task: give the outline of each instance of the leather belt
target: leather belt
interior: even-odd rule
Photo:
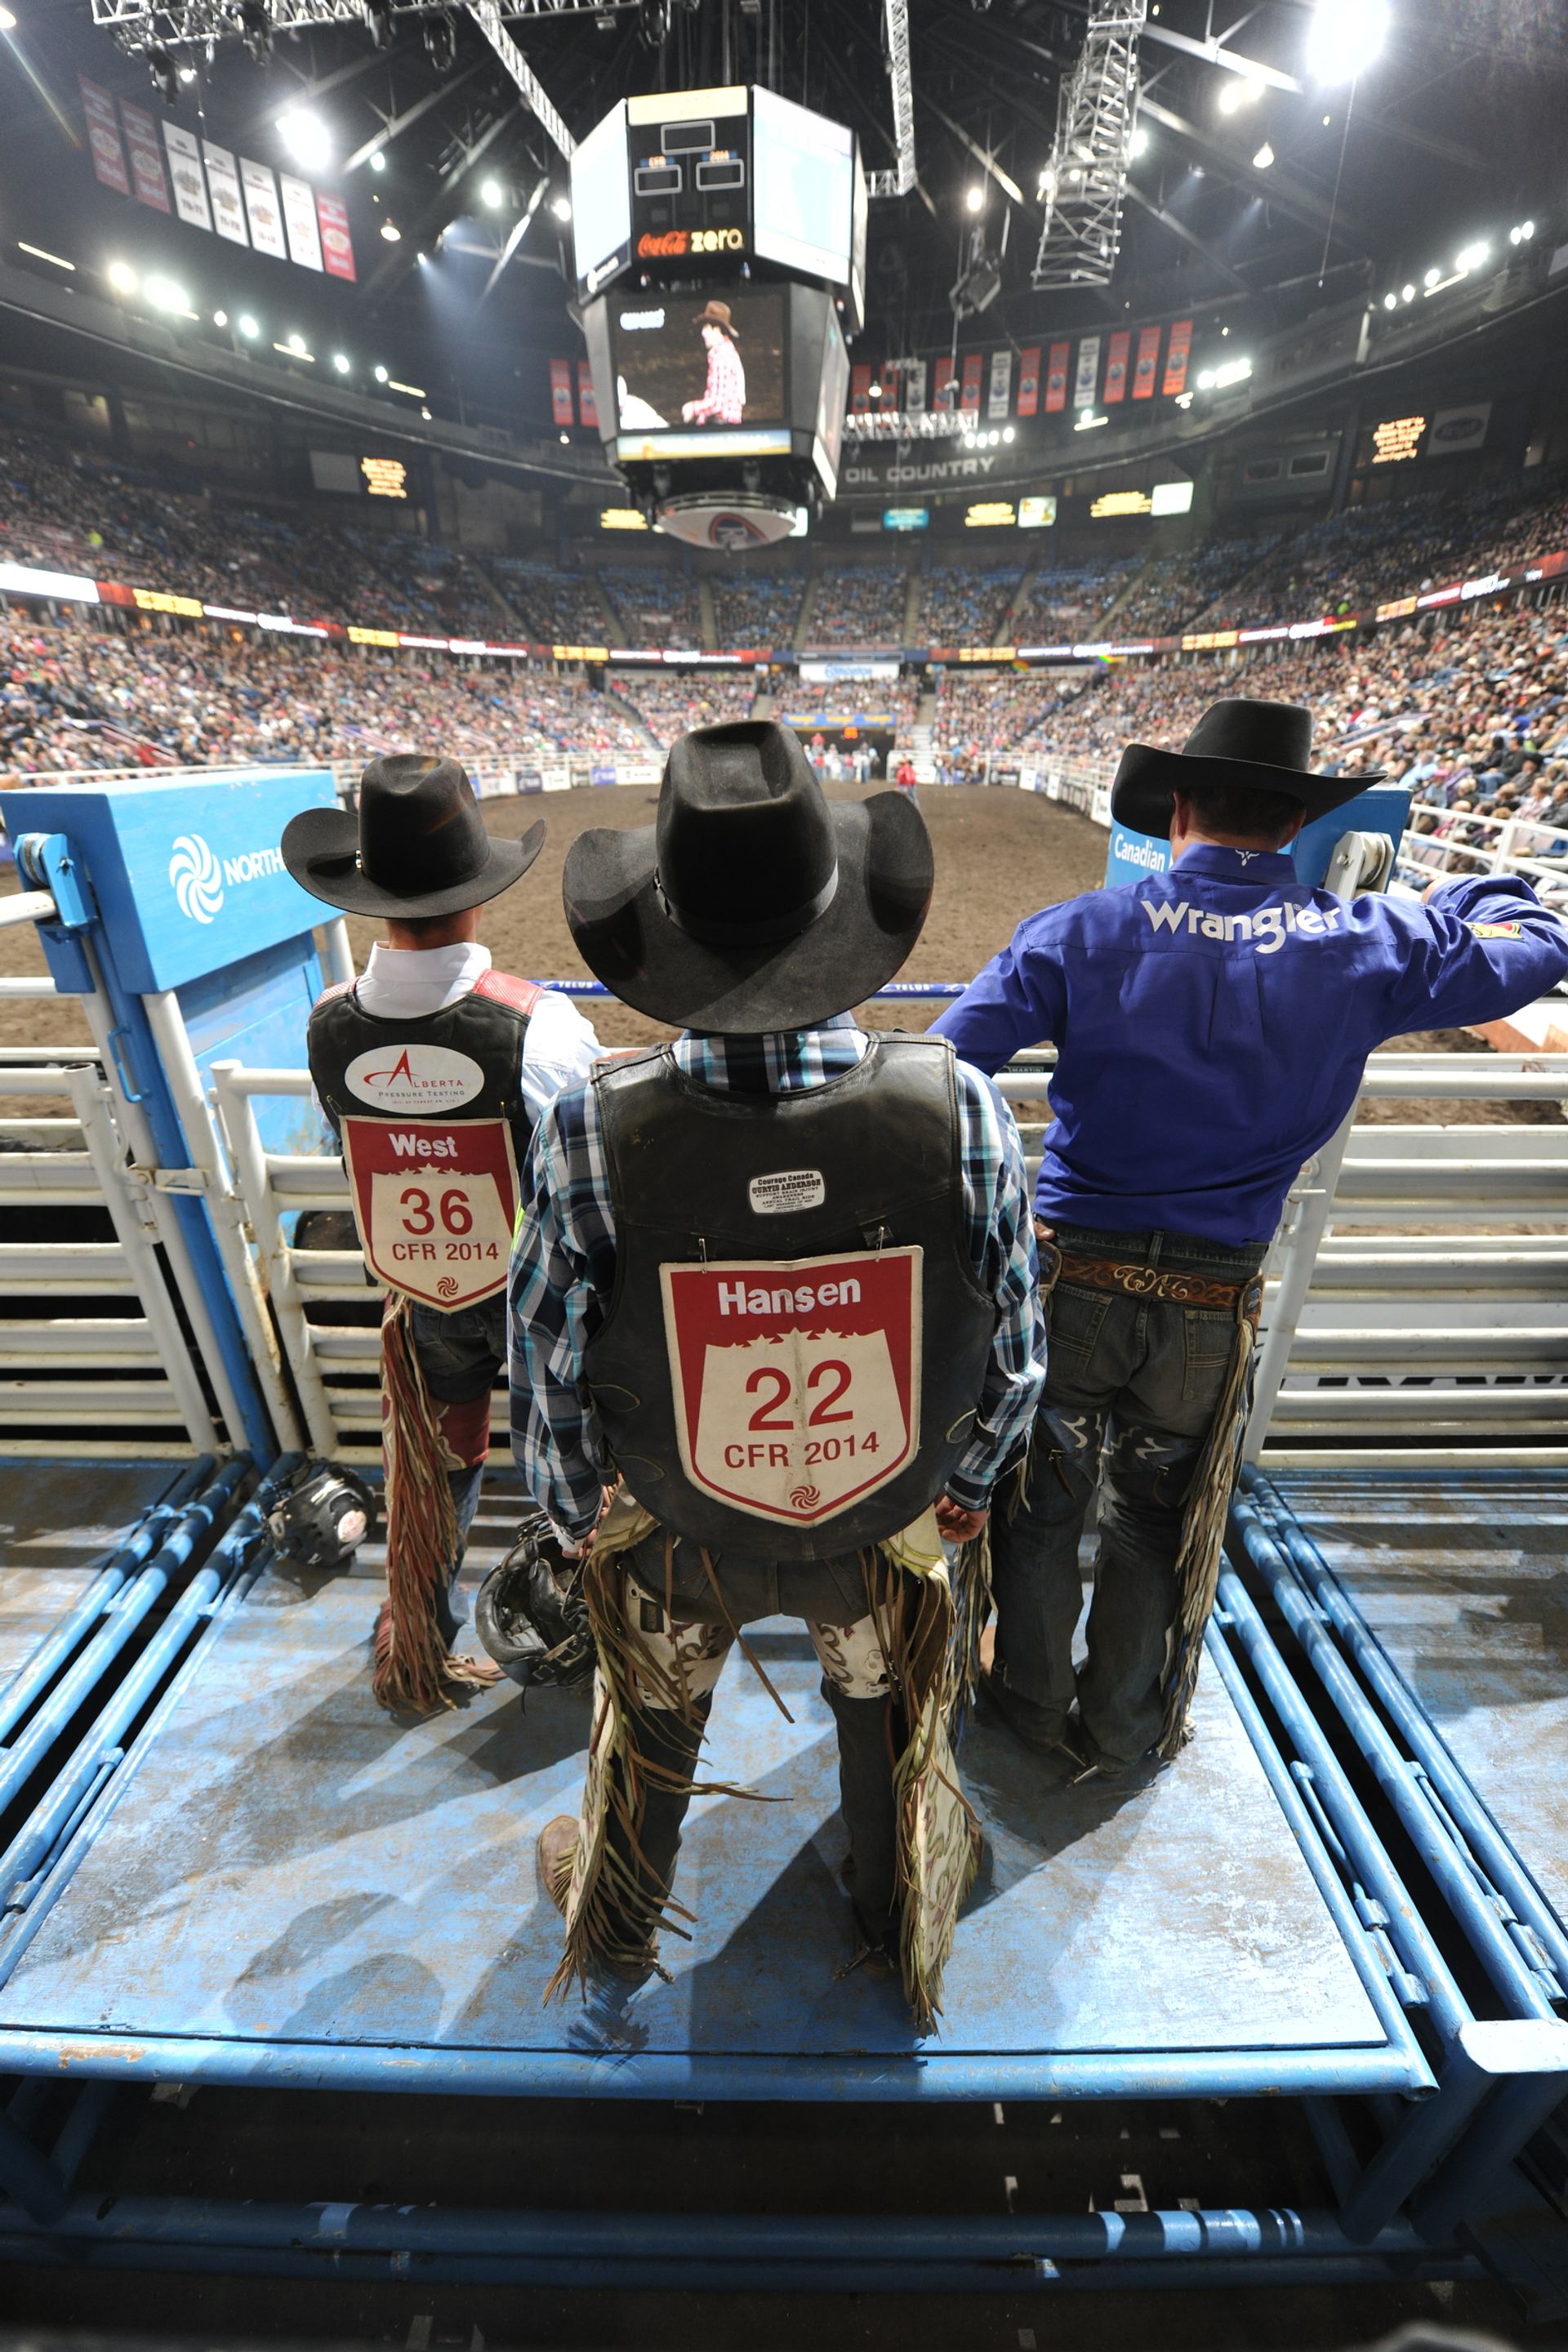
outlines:
[[[1201,1309],[1236,1314],[1256,1324],[1260,1311],[1263,1286],[1260,1272],[1230,1281],[1188,1271],[1160,1269],[1143,1263],[1076,1255],[1059,1250],[1049,1229],[1037,1226],[1043,1289],[1048,1292],[1059,1280],[1098,1291],[1139,1298],[1152,1298]]]

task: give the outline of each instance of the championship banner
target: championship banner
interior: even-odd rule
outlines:
[[[251,241],[256,251],[282,259],[288,258],[278,192],[271,168],[242,157],[239,165]]]
[[[980,407],[983,363],[982,354],[976,352],[965,355],[963,362],[962,387],[959,405],[963,412],[977,413]]]
[[[1067,404],[1067,384],[1070,351],[1068,341],[1052,342],[1048,349],[1045,408],[1047,414],[1063,411]]]
[[[1131,396],[1135,400],[1152,398],[1154,390],[1161,331],[1160,325],[1142,329],[1139,332]]]
[[[933,408],[937,411],[952,411],[955,405],[956,373],[952,358],[944,355],[935,361],[934,376]]]
[[[569,428],[574,422],[573,400],[571,362],[563,359],[552,359],[549,364],[553,422],[557,427]]]
[[[131,167],[133,192],[138,201],[166,215],[172,210],[155,121],[145,110],[121,99],[120,108]]]
[[[903,385],[902,407],[905,413],[921,414],[925,412],[927,386],[927,363],[922,358],[900,362]]]
[[[353,283],[356,274],[347,209],[341,200],[317,192],[315,200],[325,273]]]
[[[1033,416],[1037,413],[1039,392],[1040,348],[1026,347],[1020,353],[1018,391],[1016,413],[1019,417]]]
[[[751,1517],[798,1526],[817,1525],[893,1480],[913,1457],[920,1443],[921,1250],[902,1247],[784,1262],[716,1261],[660,1265],[664,1316],[681,1464],[694,1486]],[[772,1206],[805,1205],[816,1171],[800,1171],[753,1180],[752,1193],[771,1184],[784,1188]]]
[[[283,217],[290,258],[295,264],[321,272],[323,265],[313,190],[308,183],[282,172],[279,174]]]
[[[79,86],[86,119],[95,173],[100,183],[126,196],[131,193],[130,177],[111,95],[101,87],[79,75]]]
[[[1093,406],[1098,376],[1100,344],[1100,338],[1097,335],[1083,339],[1079,344],[1073,405],[1079,408]]]
[[[165,118],[163,126],[176,213],[183,222],[211,233],[213,226],[205,181],[198,142],[192,133]]]
[[[991,357],[987,399],[987,415],[992,420],[1005,420],[1010,413],[1013,364],[1013,353],[1010,348],[993,352]]]
[[[1110,335],[1109,341],[1106,373],[1102,399],[1105,405],[1121,402],[1125,399],[1128,362],[1131,338],[1130,331],[1121,331]]]
[[[1173,324],[1167,347],[1164,375],[1162,388],[1163,395],[1168,397],[1180,396],[1184,391],[1193,330],[1192,320],[1182,320]]]
[[[865,413],[870,408],[869,391],[872,377],[872,369],[868,363],[858,363],[852,368],[850,408],[853,413]]]
[[[584,427],[597,429],[599,421],[590,363],[581,360],[577,364],[577,394],[579,420]]]
[[[383,1284],[446,1312],[476,1303],[504,1287],[518,1203],[518,1183],[510,1129],[504,1118],[441,1122],[423,1116],[400,1126],[390,1118],[351,1116],[342,1120],[342,1146],[355,1218],[367,1263]],[[403,1046],[402,1056],[421,1055],[427,1061],[447,1048]],[[382,1047],[364,1058],[384,1057],[391,1048]]]
[[[218,236],[248,247],[249,240],[235,156],[231,152],[205,140],[202,143],[215,226]]]

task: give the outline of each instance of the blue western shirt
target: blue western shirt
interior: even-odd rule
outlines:
[[[1059,1057],[1048,1085],[1052,1115],[1035,1195],[1042,1216],[1110,1231],[1174,1230],[1235,1244],[1268,1240],[1300,1165],[1333,1134],[1355,1100],[1367,1053],[1401,1033],[1495,1020],[1542,994],[1568,971],[1568,929],[1518,877],[1478,876],[1445,884],[1424,903],[1368,894],[1347,903],[1299,884],[1288,856],[1197,845],[1167,874],[1085,895],[1026,918],[1005,948],[933,1024],[971,1065],[993,1073],[1021,1048],[1051,1041]]]

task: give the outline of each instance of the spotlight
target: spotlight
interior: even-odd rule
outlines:
[[[1011,425],[1003,428],[1002,436],[1003,443],[1012,443],[1016,437],[1016,430]]]
[[[375,380],[383,385],[388,383],[388,370],[383,365],[377,364],[374,371]]]
[[[186,315],[191,308],[188,298],[183,289],[172,280],[160,275],[153,275],[143,281],[142,290],[144,298],[152,308],[170,315]]]
[[[174,58],[167,49],[160,47],[147,51],[147,61],[151,79],[158,94],[166,105],[173,107],[178,103],[180,93],[180,73]]]
[[[1149,131],[1142,125],[1133,130],[1130,145],[1131,155],[1134,158],[1140,157],[1147,152],[1151,142]]]
[[[552,214],[558,222],[566,223],[572,219],[572,207],[569,199],[563,195],[558,195],[552,200],[551,208]]]
[[[500,209],[506,202],[506,192],[500,184],[493,178],[488,178],[480,184],[479,194],[482,202],[488,208]]]
[[[1269,142],[1265,141],[1252,158],[1254,168],[1261,172],[1271,167],[1276,160],[1275,152]]]
[[[432,413],[427,406],[423,406],[420,412],[423,421],[431,421]]]
[[[1308,33],[1306,64],[1310,79],[1325,85],[1352,83],[1379,56],[1388,34],[1390,12],[1387,0],[1317,0]]]
[[[1466,274],[1479,268],[1489,257],[1489,248],[1484,241],[1478,240],[1465,247],[1456,257],[1455,268],[1459,274]]]
[[[1215,371],[1207,370],[1197,374],[1196,383],[1199,389],[1212,389],[1215,383]]]
[[[983,189],[977,185],[972,185],[967,191],[965,199],[967,209],[973,214],[979,214],[984,206],[984,197]]]
[[[331,145],[325,125],[318,116],[307,110],[285,112],[278,119],[277,129],[291,158],[304,172],[320,173],[328,169],[331,161]]]
[[[395,35],[391,0],[365,0],[365,14],[374,47],[378,51],[384,51],[393,46]]]
[[[1436,267],[1427,269],[1424,278],[1424,285],[1428,289],[1435,288],[1440,281],[1442,273]]]
[[[385,160],[384,153],[378,149],[370,158],[370,169],[378,173],[384,173],[385,169]]]
[[[138,290],[139,279],[134,270],[122,261],[115,260],[109,265],[106,273],[109,284],[113,290],[123,295],[133,295]]]
[[[570,441],[570,436],[569,433],[565,431],[562,431],[559,436],[560,442],[564,445],[568,445]]]
[[[270,56],[272,45],[272,27],[267,0],[239,0],[237,11],[245,46],[255,62],[264,62]]]
[[[383,223],[380,234],[384,240],[395,244],[400,241],[402,233],[395,224],[390,220]]]
[[[259,334],[260,331],[258,323],[251,314],[244,313],[238,319],[237,323],[239,334],[247,340],[255,340]]]
[[[9,32],[16,29],[17,20],[14,13],[7,6],[0,5],[0,32]]]
[[[1534,222],[1527,221],[1511,228],[1510,232],[1510,242],[1516,246],[1531,239],[1534,234]]]
[[[1415,300],[1416,289],[1413,284],[1407,283],[1401,289],[1401,300],[1407,305]]]
[[[423,29],[424,47],[432,66],[437,73],[444,75],[450,72],[455,63],[457,44],[457,26],[452,16],[445,13],[426,20]]]
[[[228,315],[226,310],[220,309],[214,311],[212,315],[214,325],[221,330],[228,325]]]
[[[179,79],[182,84],[187,85],[194,84],[197,79],[197,69],[192,66],[184,66],[179,68]]]
[[[350,362],[346,355],[335,352],[332,359],[333,369],[338,373],[345,375],[350,373]]]
[[[1391,311],[1397,307],[1398,296],[1391,289],[1384,296],[1384,306],[1385,310]]]
[[[297,355],[304,355],[308,348],[301,334],[296,331],[290,334],[287,340],[287,348]]]

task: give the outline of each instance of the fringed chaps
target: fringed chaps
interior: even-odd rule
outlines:
[[[377,1703],[388,1710],[427,1713],[451,1705],[491,1678],[451,1658],[437,1617],[437,1605],[456,1557],[458,1535],[447,1470],[461,1466],[447,1444],[416,1355],[410,1318],[413,1302],[405,1293],[388,1291],[380,1331],[388,1597],[375,1629],[373,1690]]]
[[[1175,1566],[1178,1596],[1167,1667],[1164,1721],[1155,1752],[1168,1760],[1178,1753],[1189,1736],[1187,1717],[1201,1664],[1204,1636],[1215,1602],[1229,1501],[1238,1471],[1241,1446],[1251,1398],[1256,1334],[1264,1290],[1260,1274],[1247,1284],[1238,1299],[1231,1359],[1216,1411],[1195,1470],[1184,1509],[1182,1541]]]

